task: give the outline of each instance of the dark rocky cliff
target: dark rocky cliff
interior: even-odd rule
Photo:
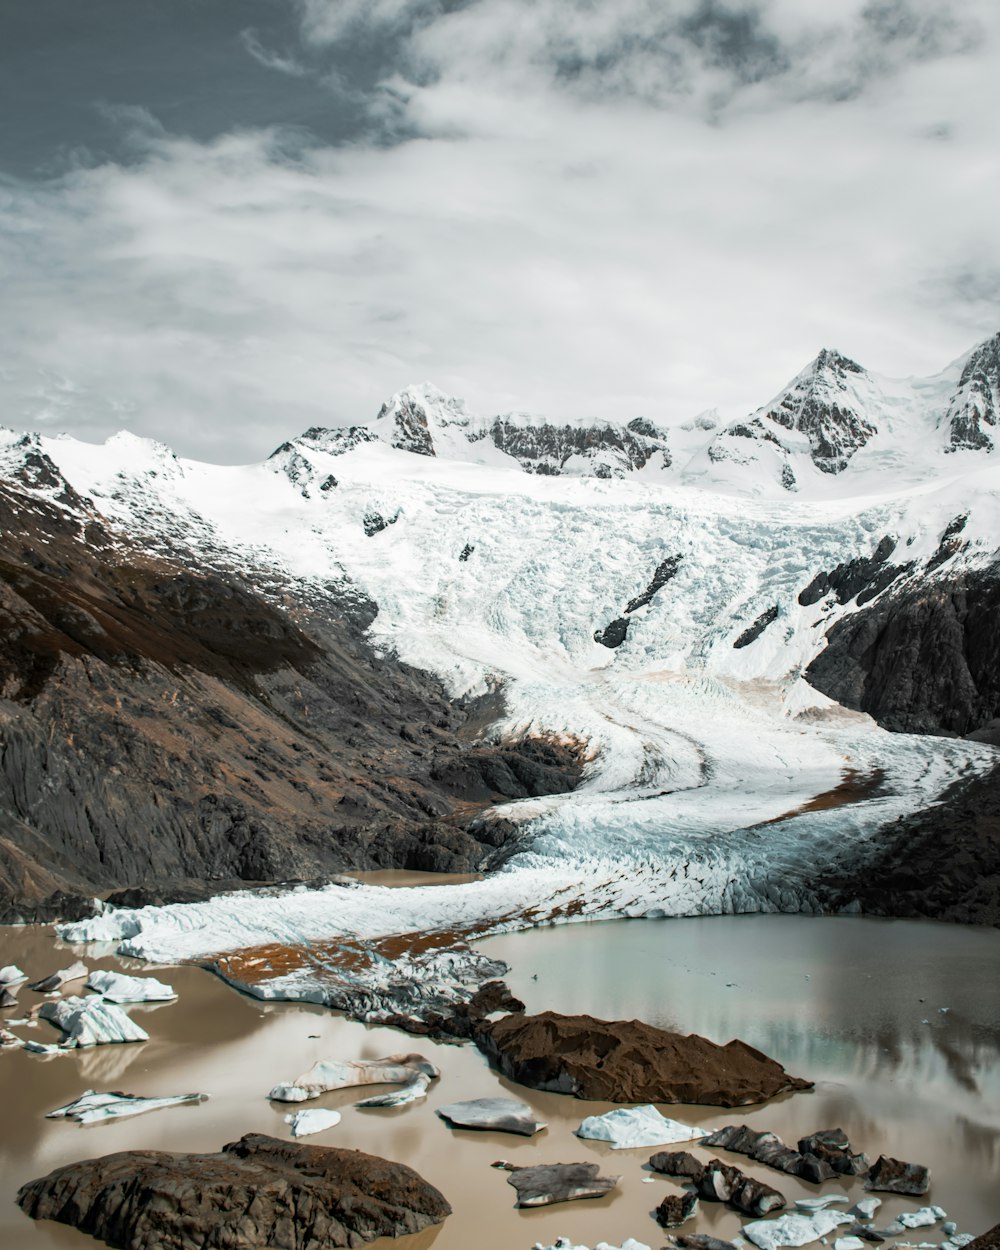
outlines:
[[[500,856],[509,827],[476,821],[477,814],[496,801],[569,789],[580,776],[579,751],[544,740],[489,745],[475,740],[476,710],[451,704],[436,679],[371,650],[362,634],[378,608],[344,587],[331,589],[321,605],[305,603],[288,587],[283,604],[234,572],[197,570],[134,550],[79,498],[71,510],[15,490],[0,487],[0,919],[43,918],[83,906],[73,898],[138,884],[167,896],[205,881],[311,878],[340,870],[394,867],[447,871],[481,870]]]
[[[869,713],[886,729],[919,733],[940,733],[962,736],[978,730],[1000,715],[1000,565],[991,568],[926,579],[866,604],[836,623],[827,635],[827,646],[808,667],[806,678],[819,690],[851,708]]]

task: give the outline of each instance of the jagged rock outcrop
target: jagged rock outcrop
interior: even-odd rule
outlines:
[[[520,421],[513,415],[495,418],[487,435],[497,448],[518,461],[529,472],[557,475],[567,470],[568,462],[576,458],[584,464],[573,466],[578,473],[588,465],[595,477],[608,478],[641,469],[654,457],[660,468],[668,468],[671,463],[666,434],[644,418],[637,418],[624,426],[602,423],[587,425],[561,425]]]
[[[779,425],[805,433],[809,440],[813,462],[821,471],[832,474],[842,472],[850,459],[877,432],[875,426],[862,415],[849,399],[846,383],[852,375],[863,375],[864,371],[858,364],[837,352],[823,349],[811,366],[765,415]]]
[[[731,1106],[759,1103],[783,1091],[810,1088],[810,1083],[787,1073],[778,1063],[737,1039],[721,1046],[696,1035],[684,1036],[637,1021],[602,1021],[586,1015],[569,1016],[549,1011],[530,1016],[513,1014],[493,1022],[483,1021],[474,1033],[475,1041],[494,1067],[514,1081],[536,1089],[571,1094],[578,1098],[625,1103],[690,1103]]]
[[[742,649],[752,644],[780,615],[780,606],[775,604],[764,611],[741,633],[733,643],[733,649]]]
[[[93,893],[141,885],[168,898],[188,882],[305,880],[351,868],[404,867],[448,871],[480,869],[501,856],[507,830],[474,820],[477,812],[498,800],[573,788],[583,762],[557,742],[475,744],[465,726],[470,711],[449,701],[436,679],[371,650],[362,635],[378,608],[348,587],[328,589],[320,613],[287,585],[279,607],[274,592],[245,576],[139,552],[79,496],[71,507],[0,486],[0,921],[75,918],[87,913]]]
[[[807,669],[806,677],[816,688],[850,708],[869,713],[885,728],[907,732],[965,735],[1000,717],[1000,565],[985,570],[967,571],[908,586],[837,621],[827,635],[827,645]],[[844,594],[855,587],[853,580],[844,586]]]
[[[216,1154],[174,1154],[152,1151],[129,1151],[70,1164],[20,1188],[16,1201],[29,1217],[66,1223],[114,1247],[155,1246],[162,1250],[257,1250],[261,1245],[286,1250],[308,1245],[313,1250],[336,1250],[364,1245],[378,1238],[418,1232],[444,1220],[452,1209],[441,1193],[409,1167],[358,1151],[303,1145],[251,1133]]]
[[[645,589],[626,603],[623,616],[615,619],[602,629],[595,630],[594,640],[610,649],[615,649],[625,641],[630,623],[629,617],[640,609],[649,605],[660,590],[675,577],[683,560],[683,553],[677,553],[666,558],[658,565]]]
[[[1000,332],[976,347],[968,358],[960,376],[958,388],[950,403],[943,422],[948,432],[947,451],[972,450],[993,450],[1000,416]]]

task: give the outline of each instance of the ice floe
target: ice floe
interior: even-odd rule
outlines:
[[[424,1096],[430,1080],[440,1077],[440,1071],[420,1054],[399,1054],[375,1060],[321,1060],[293,1081],[279,1084],[272,1088],[268,1097],[274,1101],[297,1102],[313,1099],[325,1092],[371,1084],[402,1084],[405,1089],[422,1081],[422,1089],[414,1097]],[[399,1105],[386,1103],[369,1105]],[[407,1097],[401,1101],[413,1101]]]
[[[291,1135],[296,1138],[321,1132],[333,1127],[341,1122],[342,1117],[340,1112],[330,1109],[315,1108],[302,1110],[284,1116],[284,1122],[290,1126]]]
[[[132,1003],[168,1001],[177,998],[176,994],[171,986],[151,976],[136,977],[109,971],[95,971],[90,973],[86,986],[98,993],[105,999],[114,1003]]]
[[[39,1018],[48,1020],[65,1034],[60,1048],[85,1047],[102,1044],[147,1041],[149,1035],[119,1007],[98,997],[69,997],[44,1003],[39,1011]]]
[[[630,1108],[619,1108],[602,1115],[586,1117],[575,1131],[578,1137],[609,1142],[614,1149],[626,1149],[691,1141],[709,1135],[714,1130],[689,1125],[663,1116],[654,1105],[644,1105]]]
[[[489,1130],[531,1136],[546,1127],[545,1123],[538,1121],[529,1105],[517,1099],[492,1097],[447,1104],[436,1108],[436,1114],[456,1127],[475,1130]]]
[[[88,975],[88,968],[84,963],[77,961],[65,969],[59,970],[42,979],[28,985],[27,989],[41,993],[51,993],[58,992],[64,985],[77,980],[81,980]]]
[[[101,1093],[94,1090],[88,1090],[72,1102],[46,1113],[46,1118],[53,1119],[63,1118],[84,1124],[104,1122],[115,1119],[127,1118],[148,1112],[177,1105],[204,1102],[209,1096],[199,1093],[154,1097],[146,1097],[118,1092]]]
[[[840,1226],[854,1223],[853,1218],[845,1213],[824,1209],[810,1215],[791,1213],[772,1219],[758,1221],[743,1226],[742,1233],[761,1250],[777,1250],[781,1247],[799,1247],[821,1239]]]
[[[603,1241],[595,1243],[594,1250],[650,1250],[649,1246],[632,1238],[626,1238],[619,1247]],[[541,1243],[535,1243],[531,1250],[588,1250],[587,1246],[574,1244],[571,1239],[564,1237],[557,1237],[552,1246],[545,1246]]]

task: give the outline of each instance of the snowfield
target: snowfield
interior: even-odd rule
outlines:
[[[961,547],[941,568],[981,567],[995,559],[1000,522],[1000,469],[991,454],[915,449],[905,488],[892,491],[893,475],[866,469],[823,480],[824,498],[759,489],[753,462],[742,495],[732,493],[732,463],[715,482],[679,470],[609,478],[525,472],[515,459],[453,427],[463,412],[416,388],[438,455],[403,450],[382,436],[345,438],[342,432],[310,432],[262,464],[232,468],[179,460],[161,445],[120,434],[101,447],[59,437],[36,440],[70,485],[134,538],[156,552],[194,553],[202,564],[296,582],[316,605],[346,578],[378,604],[371,641],[440,676],[455,697],[503,690],[507,711],[491,735],[541,733],[584,739],[594,753],[579,790],[497,809],[525,826],[525,849],[488,880],[433,889],[331,888],[263,897],[232,895],[206,903],[115,912],[61,930],[69,940],[122,940],[122,952],[165,963],[274,943],[291,946],[435,930],[475,933],[570,919],[817,909],[814,886],[840,867],[863,863],[885,823],[930,803],[950,784],[993,763],[993,749],[961,740],[890,734],[818,693],[801,676],[837,617],[856,609],[829,596],[802,607],[797,595],[818,572],[871,553],[886,534],[896,542],[895,561],[923,570],[956,517],[965,517]],[[329,1001],[310,973],[255,985],[254,992]],[[676,571],[644,604],[626,612],[666,560]],[[628,619],[626,638],[616,649],[595,640],[613,621]],[[747,645],[733,646],[766,613],[769,621]],[[858,460],[878,465],[876,450],[868,446]],[[702,448],[689,463],[709,465]]]

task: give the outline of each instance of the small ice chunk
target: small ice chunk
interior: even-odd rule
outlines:
[[[59,991],[67,983],[85,978],[88,974],[88,969],[82,962],[76,961],[67,968],[59,970],[40,980],[29,984],[28,989],[40,993],[53,993]]]
[[[957,1223],[949,1220],[942,1225],[942,1231],[947,1237],[951,1237],[957,1232],[958,1228]]]
[[[284,1116],[284,1122],[290,1126],[291,1135],[296,1138],[324,1131],[340,1123],[342,1117],[339,1111],[319,1108],[301,1110]]]
[[[792,1213],[773,1219],[759,1221],[744,1225],[742,1233],[761,1250],[776,1250],[780,1247],[798,1247],[820,1239],[842,1224],[854,1224],[853,1218],[845,1213],[826,1209],[817,1211],[811,1215]]]
[[[821,1197],[801,1199],[795,1201],[795,1207],[806,1212],[813,1212],[822,1210],[831,1205],[841,1203],[847,1203],[848,1197],[841,1195],[830,1195]]]
[[[0,968],[0,986],[5,987],[22,982],[27,980],[27,975],[17,965],[9,965]]]
[[[833,1244],[833,1250],[865,1250],[865,1243],[861,1238],[851,1235],[836,1238]]]
[[[882,1199],[875,1197],[868,1197],[858,1201],[853,1208],[851,1212],[866,1220],[872,1220],[876,1212],[882,1204]]]
[[[425,1097],[432,1077],[425,1073],[417,1073],[412,1080],[397,1090],[367,1098],[353,1105],[357,1108],[373,1108],[390,1107],[406,1105]]]
[[[923,1207],[915,1211],[902,1213],[896,1217],[897,1222],[905,1229],[913,1229],[933,1226],[941,1217],[936,1213],[941,1208]],[[942,1215],[946,1214],[942,1210]]]
[[[619,1108],[604,1114],[585,1118],[575,1132],[578,1137],[610,1142],[613,1149],[627,1149],[691,1141],[709,1135],[714,1129],[691,1126],[665,1117],[652,1104],[629,1108]]]
[[[87,1090],[79,1098],[70,1103],[46,1113],[46,1118],[62,1118],[85,1124],[104,1122],[113,1119],[130,1117],[170,1106],[206,1101],[208,1096],[198,1093],[150,1098],[118,1092],[100,1093],[94,1090]]]
[[[529,1105],[519,1100],[505,1098],[482,1098],[455,1103],[447,1104],[437,1108],[437,1115],[456,1127],[477,1130],[490,1130],[532,1136],[546,1126],[543,1122],[538,1121]]]

